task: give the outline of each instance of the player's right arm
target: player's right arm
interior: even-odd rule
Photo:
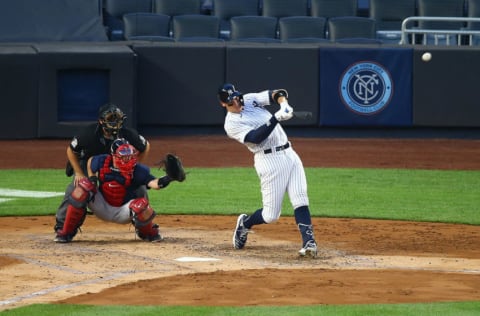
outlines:
[[[86,176],[83,172],[82,168],[81,168],[79,160],[77,155],[72,149],[70,145],[67,148],[67,156],[70,163],[74,171],[74,182],[75,186],[77,186],[79,181]]]

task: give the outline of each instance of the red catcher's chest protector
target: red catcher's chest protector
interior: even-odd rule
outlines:
[[[104,198],[110,205],[118,207],[122,205],[124,201],[126,194],[126,188],[130,185],[131,181],[131,176],[126,177],[122,174],[125,179],[125,184],[121,184],[115,180],[106,181],[106,175],[112,173],[111,166],[112,157],[107,155],[103,166],[100,170],[99,174],[99,178],[101,185],[101,191]]]

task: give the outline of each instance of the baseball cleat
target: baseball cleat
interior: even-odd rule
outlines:
[[[150,239],[151,242],[160,242],[164,240],[163,236],[159,235],[152,237]]]
[[[53,241],[57,243],[68,243],[72,241],[77,232],[77,230],[73,231],[75,232],[71,234],[67,234],[63,233],[62,229],[56,229],[56,233],[55,237]]]
[[[245,228],[243,222],[247,217],[247,215],[246,214],[242,214],[238,217],[237,222],[233,236],[233,245],[235,249],[243,249],[246,243],[249,231],[249,229]]]
[[[302,249],[299,250],[299,255],[303,257],[308,257],[315,258],[317,255],[317,245],[315,241],[314,240],[310,240],[306,242]]]
[[[66,235],[62,235],[58,233],[57,234],[54,239],[54,242],[61,243],[67,243],[71,242],[72,238],[68,238],[70,237]]]

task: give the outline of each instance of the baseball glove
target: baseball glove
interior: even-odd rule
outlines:
[[[177,181],[182,182],[186,179],[186,175],[182,162],[181,162],[180,158],[173,154],[169,153],[165,156],[165,157],[163,161],[164,169],[166,173],[172,180],[176,180]]]

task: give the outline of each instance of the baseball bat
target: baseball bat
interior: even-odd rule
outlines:
[[[302,119],[307,119],[311,117],[312,117],[312,112],[308,111],[294,111],[293,113],[294,117],[296,117]]]

